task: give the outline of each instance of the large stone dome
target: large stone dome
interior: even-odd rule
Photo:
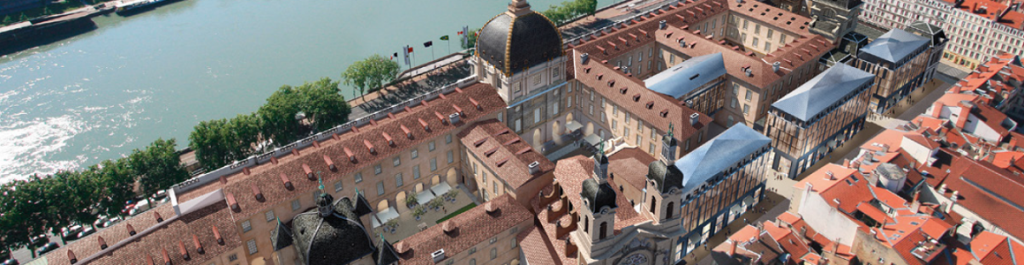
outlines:
[[[562,38],[555,24],[543,15],[530,10],[529,4],[524,0],[514,0],[509,6],[509,10],[493,18],[482,27],[477,38],[476,49],[478,56],[508,76],[533,66],[561,56],[563,52],[562,47]]]

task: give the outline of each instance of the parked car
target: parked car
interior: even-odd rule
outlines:
[[[57,249],[61,246],[58,244],[54,242],[50,242],[45,245],[38,250],[38,254],[40,255],[44,255],[47,253]]]
[[[130,210],[128,214],[134,216],[151,208],[150,204],[146,201],[141,201],[136,204],[132,210]]]
[[[85,228],[81,225],[71,225],[73,226],[62,228],[61,231],[61,236],[67,239],[71,238],[75,236]]]
[[[167,197],[167,193],[166,190],[160,190],[152,195],[151,198],[155,200],[159,200],[164,198]]]
[[[44,245],[50,242],[48,237],[44,234],[40,234],[30,239],[30,243],[35,246],[39,247]]]
[[[116,217],[108,219],[105,222],[99,225],[97,225],[97,227],[104,228],[110,227],[111,226],[122,221],[123,220],[119,217]]]
[[[94,233],[97,231],[95,229],[91,227],[88,227],[86,228],[77,234],[77,238],[79,238],[79,239]]]
[[[0,265],[18,265],[20,264],[18,260],[11,258],[13,259],[8,259],[2,263],[0,263]]]

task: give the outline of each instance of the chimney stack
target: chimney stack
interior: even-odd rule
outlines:
[[[692,113],[689,118],[690,118],[690,122],[691,126],[696,126],[699,122],[699,117],[700,117],[699,113]]]
[[[773,72],[778,72],[780,69],[780,62],[775,62],[771,64],[773,65],[772,66]]]
[[[667,28],[667,22],[666,20],[663,20],[659,21],[659,29],[663,29],[662,30]]]

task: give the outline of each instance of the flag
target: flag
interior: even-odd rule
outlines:
[[[449,35],[443,35],[445,36],[441,36],[440,39],[441,40],[448,41],[449,39]]]
[[[428,41],[423,43],[424,47],[428,47],[432,46],[432,41]]]
[[[458,31],[457,35],[461,35],[465,33],[462,31]]]
[[[408,53],[412,53],[413,51],[413,47],[409,46],[407,46],[407,51]]]
[[[391,56],[394,57],[398,57],[398,53],[396,52]]]

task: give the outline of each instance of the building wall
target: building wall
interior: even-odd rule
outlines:
[[[909,263],[895,249],[884,243],[878,240],[872,235],[859,230],[854,230],[856,233],[856,239],[852,249],[853,254],[860,259],[860,261],[866,264],[889,264],[896,265],[919,264],[924,264],[918,260],[914,260]]]
[[[927,67],[930,49],[926,49],[922,52],[918,53],[901,65],[892,65],[885,62],[877,64],[866,61],[860,58],[851,61],[853,66],[866,72],[876,75],[871,92],[874,96],[871,99],[869,109],[876,112],[883,112],[891,107],[891,105],[898,101],[924,84],[922,78]]]
[[[474,264],[481,265],[504,264],[508,264],[514,260],[518,260],[520,256],[519,244],[516,241],[516,237],[519,231],[524,231],[529,227],[533,225],[533,218],[524,220],[524,221],[514,226],[491,237],[477,243],[473,246],[459,253],[449,253],[446,251],[446,259],[437,264],[451,265],[454,264]],[[496,255],[492,258],[491,254],[492,248]]]
[[[1003,51],[1020,56],[1024,56],[1024,29],[1011,27],[974,14],[968,10],[955,8],[950,5],[945,6],[950,14],[945,30],[950,39],[949,45],[943,57],[948,62],[966,71],[971,71],[992,57],[997,55],[999,51]],[[987,12],[998,12],[993,9]]]
[[[336,180],[324,183],[327,192],[339,199],[343,197],[354,198],[356,189],[361,191],[376,213],[391,206],[401,214],[411,214],[404,200],[408,196],[415,196],[417,188],[426,189],[442,181],[446,181],[454,187],[465,182],[458,176],[462,166],[460,144],[455,134],[466,127],[466,124],[446,134],[442,134],[415,147],[406,149],[398,155],[383,159],[377,164],[369,164],[355,172],[339,178],[332,176],[333,172],[327,171],[322,172],[325,179]],[[294,193],[293,199],[274,205],[270,205],[252,216],[237,216],[236,226],[242,242],[244,253],[250,262],[260,258],[272,259],[273,249],[270,240],[270,233],[275,227],[277,217],[287,224],[296,215],[316,207],[314,197],[318,191]],[[256,243],[256,252],[250,255],[247,245],[251,239]],[[345,153],[332,155],[335,162],[344,162]],[[367,229],[373,229],[367,214],[362,220]],[[246,232],[242,225],[248,221],[252,229]],[[383,186],[384,193],[378,195],[378,183]],[[374,174],[378,164],[381,170],[380,174]],[[402,185],[398,185],[398,174],[401,174]],[[394,157],[399,158],[399,164],[394,166]],[[254,196],[251,194],[234,194],[234,196]],[[448,163],[448,152],[451,153],[452,162]],[[494,118],[494,114],[479,120]],[[436,170],[431,170],[431,165],[436,163]],[[292,181],[308,181],[304,179],[292,179]],[[298,201],[298,207],[293,207],[294,201]],[[416,158],[411,157],[416,149]],[[430,150],[430,145],[434,145],[434,151]],[[384,145],[377,148],[391,148]],[[340,190],[335,187],[340,182]],[[368,233],[375,234],[374,230]],[[418,176],[415,169],[419,170]]]
[[[666,132],[661,131],[645,122],[637,116],[619,107],[596,92],[591,88],[581,85],[577,106],[581,108],[578,120],[583,124],[584,135],[596,134],[601,136],[605,139],[620,138],[628,144],[637,147],[657,158],[661,153],[661,139]],[[676,151],[677,156],[682,156],[706,141],[707,126],[699,129],[697,133],[686,139],[678,139],[679,145]]]
[[[832,241],[853,247],[856,236],[855,231],[857,231],[859,226],[844,214],[824,200],[818,193],[810,190],[813,187],[798,187],[798,191],[802,199],[798,202],[799,206],[798,212],[808,224],[817,232]]]
[[[710,179],[706,182],[704,188],[699,188],[690,194],[683,194],[681,208],[682,217],[681,224],[682,228],[688,232],[676,240],[679,244],[676,248],[680,255],[675,256],[678,258],[688,253],[719,231],[736,217],[747,211],[744,207],[750,207],[758,203],[763,196],[764,184],[767,178],[766,171],[770,166],[771,158],[768,151],[769,147],[765,147],[765,149],[751,155],[751,159],[748,163],[740,165],[734,172],[722,172],[723,177]],[[732,211],[738,208],[740,211]]]
[[[841,103],[822,117],[809,123],[791,116],[776,108],[772,108],[766,122],[765,135],[772,139],[772,145],[776,154],[773,169],[792,177],[796,177],[813,164],[821,156],[831,152],[834,147],[827,144],[832,141],[836,141],[836,146],[850,137],[861,129],[867,113],[869,93],[867,87],[859,89],[858,93],[851,95],[850,99],[839,99]],[[821,148],[825,148],[825,152],[818,152]]]
[[[731,13],[728,17],[726,40],[739,44],[744,47],[745,51],[752,51],[760,55],[772,53],[780,47],[799,38],[797,34],[790,32],[765,21],[750,18],[742,14],[735,14]],[[723,14],[721,22],[725,22]]]

